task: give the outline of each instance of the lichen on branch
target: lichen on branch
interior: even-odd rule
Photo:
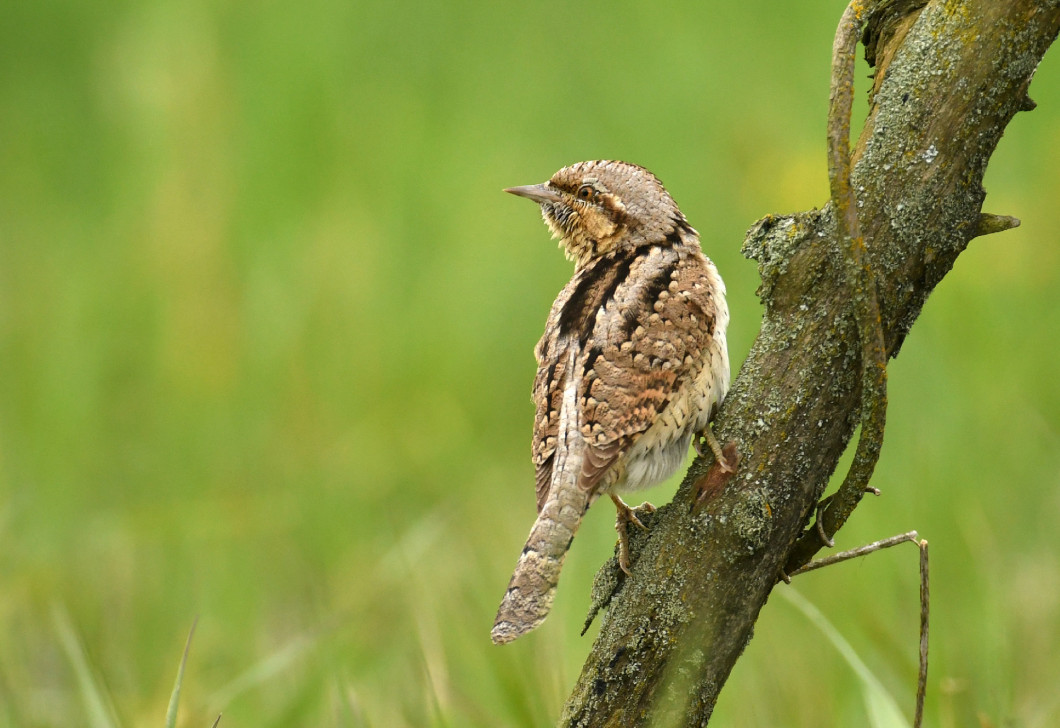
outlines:
[[[859,333],[869,317],[853,313],[848,275],[838,251],[855,236],[841,232],[839,206],[829,203],[822,210],[764,218],[749,231],[743,250],[760,263],[763,325],[715,422],[718,440],[736,443],[743,459],[735,476],[718,496],[693,514],[690,495],[708,463],[694,463],[673,501],[655,513],[649,532],[633,542],[633,575],[604,586],[610,598],[600,631],[560,720],[563,726],[706,725],[722,688],[784,566],[800,556],[792,551],[803,536],[839,458],[863,417],[865,334]],[[850,187],[854,192],[865,261],[876,281],[859,283],[876,294],[884,357],[896,356],[928,296],[974,236],[1013,227],[1014,219],[982,214],[982,174],[1007,124],[1016,113],[1031,107],[1026,92],[1035,68],[1060,29],[1060,4],[1038,0],[892,0],[875,5],[886,13],[865,16],[876,70],[869,116],[851,157]]]

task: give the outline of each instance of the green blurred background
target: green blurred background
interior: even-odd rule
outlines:
[[[593,508],[569,558],[552,618],[535,634],[503,649],[489,644],[490,622],[534,513],[530,456],[532,352],[552,299],[571,272],[530,203],[501,194],[504,186],[542,181],[568,162],[615,157],[647,165],[667,183],[729,283],[731,357],[738,368],[758,330],[757,268],[738,253],[746,229],[762,215],[819,207],[827,198],[823,135],[830,43],[843,2],[583,3],[241,2],[32,0],[0,5],[0,725],[161,725],[188,629],[199,616],[183,688],[181,726],[267,726],[539,726],[553,721],[592,641],[578,636],[593,574],[614,547],[613,509]],[[1048,726],[1060,724],[1060,364],[1060,51],[1051,51],[1030,90],[1040,107],[1012,122],[987,173],[987,211],[1021,217],[1022,228],[975,241],[932,297],[891,371],[889,429],[876,483],[884,496],[866,502],[838,540],[843,548],[915,528],[932,542],[933,620],[928,726]],[[864,726],[866,711],[854,672],[788,600],[772,599],[718,706],[717,726]],[[914,695],[917,617],[916,549],[908,546],[801,578],[792,586],[826,614],[909,715]],[[648,494],[665,503],[675,483]]]

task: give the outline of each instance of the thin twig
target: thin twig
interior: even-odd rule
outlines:
[[[844,12],[837,30],[833,51],[828,130],[828,162],[831,194],[837,222],[837,233],[848,285],[850,289],[861,347],[862,365],[862,392],[861,431],[852,464],[841,486],[822,512],[824,520],[800,538],[789,558],[787,571],[791,573],[804,564],[841,528],[862,498],[879,457],[886,420],[886,352],[874,274],[867,258],[865,243],[860,230],[855,196],[851,183],[850,122],[853,99],[853,83],[856,46],[866,19],[877,3],[852,0]]]
[[[834,554],[827,557],[809,562],[798,569],[788,574],[789,578],[827,566],[863,556],[876,551],[891,547],[906,542],[912,542],[917,543],[918,534],[915,530],[884,539],[853,549]]]
[[[920,624],[919,657],[916,699],[913,728],[921,728],[927,683],[929,632],[929,594],[928,541],[919,539],[917,531],[912,531],[891,537],[807,563],[789,574],[781,573],[787,583],[795,576],[827,566],[856,558],[906,542],[916,543],[920,552],[919,566],[920,580]]]
[[[816,510],[815,525],[822,543],[829,548],[834,547],[834,540],[828,536],[824,529],[823,521],[822,517],[823,511],[826,505],[825,500],[818,503]]]
[[[921,603],[920,626],[919,663],[916,703],[913,728],[920,728],[922,724],[927,683],[929,630],[929,582],[928,559],[928,542],[921,539],[918,543],[920,550],[920,599]]]

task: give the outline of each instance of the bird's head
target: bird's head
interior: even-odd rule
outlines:
[[[579,268],[597,257],[624,246],[636,246],[663,240],[679,231],[694,232],[660,181],[649,171],[636,165],[618,161],[586,161],[566,167],[557,172],[546,183],[509,188],[504,191],[539,202],[543,218],[555,237],[560,239],[568,257],[574,260]]]

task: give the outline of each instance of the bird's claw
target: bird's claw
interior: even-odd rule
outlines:
[[[693,487],[692,512],[696,513],[705,503],[711,500],[720,493],[727,483],[731,480],[740,461],[741,457],[735,442],[729,442],[705,475],[697,481]]]
[[[610,495],[616,507],[617,513],[615,527],[619,537],[619,549],[618,560],[619,566],[625,574],[631,575],[631,566],[628,539],[628,524],[632,523],[644,530],[649,530],[638,517],[638,512],[653,513],[656,509],[651,503],[645,502],[635,507],[631,507],[615,494]]]
[[[706,454],[703,447],[704,441],[714,456],[716,462],[723,472],[728,473],[734,473],[738,462],[738,458],[733,462],[727,457],[709,425],[706,429],[695,438],[693,442],[694,448],[699,456],[702,457]]]

